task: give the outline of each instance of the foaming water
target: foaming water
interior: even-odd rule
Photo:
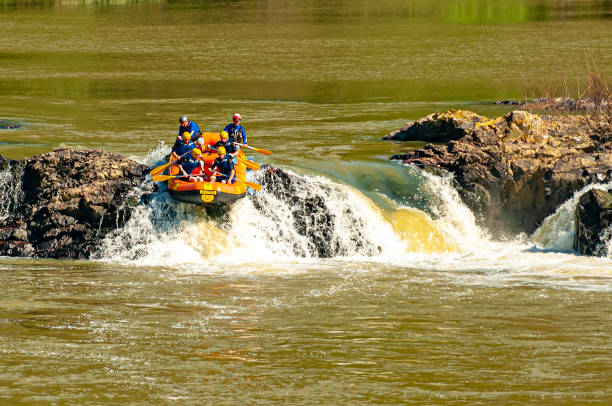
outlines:
[[[573,247],[573,243],[575,232],[574,213],[581,196],[592,189],[609,190],[612,186],[612,181],[605,184],[597,184],[589,185],[574,193],[572,197],[562,204],[553,214],[549,216],[543,221],[541,226],[531,235],[531,240],[539,247],[545,249],[551,249],[572,251]],[[610,244],[606,250],[609,258],[611,257]]]
[[[456,242],[446,237],[433,219],[424,212],[413,208],[405,208],[401,207],[389,213],[388,219],[391,223],[396,234],[404,243],[408,252],[428,254],[443,253],[458,250]]]
[[[450,174],[443,177],[433,175],[423,171],[423,175],[428,181],[428,186],[431,190],[431,194],[433,198],[432,210],[438,219],[436,223],[443,233],[448,236],[450,240],[456,242],[462,251],[466,251],[470,252],[485,249],[493,249],[497,245],[491,243],[490,236],[485,231],[476,224],[476,220],[474,215],[470,210],[461,200],[457,192],[451,185],[452,177]]]
[[[381,255],[389,256],[404,252],[405,248],[389,223],[384,219],[383,214],[371,201],[357,190],[322,177],[301,175],[291,171],[286,171],[293,180],[296,189],[289,194],[270,193],[270,190],[265,190],[238,204],[232,212],[232,232],[239,233],[250,232],[252,237],[262,242],[262,246],[240,247],[251,251],[253,256],[263,252],[262,258],[270,254],[285,257],[373,257]],[[269,184],[267,188],[282,187],[281,185]]]
[[[334,258],[352,261],[363,260],[385,261],[401,259],[412,253],[423,254],[453,250],[457,247],[438,227],[437,222],[424,212],[413,208],[398,208],[385,212],[358,190],[320,176],[311,176],[285,170],[295,189],[288,193],[273,193],[283,185],[266,184],[261,192],[250,191],[246,198],[236,203],[223,215],[215,218],[208,216],[203,208],[174,201],[167,194],[163,184],[147,204],[138,206],[125,226],[105,238],[96,257],[103,260],[150,266],[168,266],[209,272],[223,264],[231,263],[268,264],[281,261],[290,264],[296,261],[310,264],[323,258]],[[152,149],[143,161],[152,166],[160,165],[170,148],[161,142],[156,148]],[[262,182],[263,174],[248,173],[251,181]]]
[[[301,186],[290,199],[284,199],[264,190],[256,194],[252,192],[244,199],[233,205],[226,214],[218,218],[209,217],[203,208],[173,201],[163,189],[156,193],[147,205],[139,206],[125,226],[105,239],[98,254],[98,258],[113,261],[130,261],[138,265],[165,265],[188,264],[192,268],[200,265],[205,269],[225,263],[288,261],[299,259],[313,259],[321,256],[343,258],[396,257],[405,253],[406,246],[397,235],[389,222],[385,221],[381,212],[364,196],[349,187],[337,184],[323,178],[314,178],[291,173]],[[305,206],[310,207],[315,202],[320,205],[315,212],[299,212]]]
[[[423,189],[429,205],[426,211],[398,205],[383,210],[364,194],[350,186],[338,183],[324,177],[285,170],[296,189],[287,194],[273,193],[281,184],[265,183],[263,173],[249,173],[249,180],[265,184],[261,192],[250,191],[246,198],[236,203],[223,215],[210,217],[202,207],[173,201],[162,186],[147,204],[138,207],[127,224],[104,240],[96,257],[100,260],[134,265],[170,268],[181,274],[298,274],[316,269],[320,272],[378,271],[381,266],[403,266],[439,273],[467,284],[501,285],[534,283],[590,290],[612,290],[612,263],[609,259],[579,256],[563,245],[541,245],[544,228],[549,235],[561,235],[567,231],[576,201],[587,188],[562,205],[530,239],[523,236],[511,241],[495,241],[477,225],[473,213],[464,205],[451,184],[451,178],[423,173]],[[167,153],[168,147],[161,143],[144,161],[154,165]]]
[[[10,216],[12,211],[23,200],[23,191],[21,187],[21,178],[14,173],[9,167],[6,168],[0,171],[0,220],[5,220]]]
[[[566,202],[529,238],[524,236],[511,241],[494,241],[476,223],[474,215],[462,202],[452,185],[450,177],[440,177],[424,172],[416,173],[419,193],[411,198],[424,206],[422,210],[396,203],[397,196],[385,196],[385,189],[376,191],[377,201],[384,201],[383,208],[356,188],[324,177],[285,170],[296,189],[284,194],[274,193],[281,185],[266,183],[262,172],[249,174],[249,180],[265,184],[261,192],[251,192],[222,215],[211,216],[201,207],[174,201],[168,196],[164,185],[143,204],[136,207],[129,221],[104,239],[95,255],[95,260],[118,264],[175,269],[178,273],[287,274],[318,271],[349,272],[359,269],[369,272],[379,270],[381,266],[404,266],[441,273],[468,283],[506,284],[521,283],[542,283],[587,289],[611,289],[611,259],[579,256],[570,249],[573,236],[573,213],[580,195],[593,188],[609,189],[610,184],[589,186],[578,192]],[[8,169],[0,172],[1,216],[6,218],[22,196],[18,177]],[[161,142],[144,159],[134,158],[153,167],[161,164],[171,148]]]

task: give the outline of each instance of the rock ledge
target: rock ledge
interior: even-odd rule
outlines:
[[[149,168],[119,155],[99,150],[75,150],[64,148],[49,153],[27,158],[21,161],[9,161],[0,155],[0,166],[4,187],[0,187],[3,202],[0,206],[0,255],[54,258],[90,258],[98,243],[108,232],[122,226],[129,219],[131,208],[139,202],[145,190],[151,191],[154,186],[151,182],[145,182],[145,176]]]
[[[447,171],[454,174],[458,191],[467,205],[480,216],[478,220],[497,237],[512,236],[522,232],[532,233],[546,216],[551,214],[575,192],[590,184],[608,182],[612,179],[612,123],[610,117],[585,115],[543,116],[520,110],[513,111],[501,117],[490,119],[467,111],[451,110],[444,113],[436,113],[419,120],[409,122],[402,129],[389,133],[384,139],[435,142],[422,148],[392,157],[406,164],[411,164],[437,171]]]

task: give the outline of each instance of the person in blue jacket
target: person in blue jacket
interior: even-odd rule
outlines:
[[[177,141],[180,141],[184,132],[189,132],[191,137],[195,141],[198,135],[202,135],[201,134],[199,127],[194,121],[189,121],[187,115],[182,115],[179,119],[180,124],[178,130]]]
[[[189,181],[194,182],[204,182],[204,162],[200,159],[201,153],[200,149],[194,148],[187,157],[187,160],[184,162],[179,167],[181,174],[185,177],[189,176]],[[199,171],[195,170],[199,167]]]
[[[215,182],[218,180],[222,183],[234,183],[236,179],[235,174],[235,170],[233,160],[226,152],[225,147],[221,146],[217,149],[218,156],[213,163],[211,167],[211,172],[219,172],[221,175],[211,175],[210,182]]]
[[[227,131],[222,131],[220,134],[220,140],[212,146],[212,149],[215,150],[222,146],[225,148],[227,154],[231,156],[233,159],[234,166],[237,164],[237,157],[239,153],[240,146],[236,145],[233,137],[230,137]]]
[[[229,136],[233,137],[234,141],[243,144],[247,144],[247,139],[244,127],[241,124],[241,116],[238,112],[233,115],[233,123],[228,125],[224,129],[224,131],[228,132]]]
[[[179,140],[177,139],[174,145],[171,156],[171,161],[183,161],[187,159],[188,152],[192,151],[196,147],[195,143],[191,142],[191,134],[188,132],[184,132]]]

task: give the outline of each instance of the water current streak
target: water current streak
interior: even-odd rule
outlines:
[[[21,168],[12,168],[8,166],[6,168],[0,171],[0,220],[4,220],[8,218],[15,209],[20,205],[23,200],[23,189],[21,183]]]

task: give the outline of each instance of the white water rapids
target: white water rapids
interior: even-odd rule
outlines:
[[[294,180],[295,192],[289,197],[280,198],[264,188],[261,192],[250,191],[247,197],[234,204],[226,214],[220,217],[209,217],[201,207],[173,201],[162,187],[144,204],[137,206],[131,218],[124,227],[103,239],[95,260],[139,266],[168,267],[184,272],[217,273],[300,272],[302,265],[352,269],[370,263],[443,271],[463,279],[465,283],[531,283],[544,280],[583,289],[612,290],[612,251],[610,246],[604,247],[607,258],[581,256],[571,250],[574,232],[573,212],[580,196],[591,188],[608,188],[612,185],[592,185],[578,192],[549,216],[532,236],[522,236],[510,241],[493,241],[488,234],[477,225],[474,215],[461,201],[449,179],[422,173],[422,186],[430,200],[429,214],[421,210],[395,204],[392,209],[383,210],[357,189],[321,176],[312,176],[285,170]],[[18,181],[9,170],[0,171],[1,216],[6,217],[17,196],[15,192]],[[318,202],[323,208],[305,218],[301,211],[305,202]],[[167,147],[161,144],[145,160],[154,165],[167,151]],[[252,181],[261,182],[261,174],[248,173]],[[329,258],[319,258],[322,245]]]
[[[423,175],[424,186],[432,196],[430,215],[415,208],[396,206],[390,211],[383,211],[358,190],[320,176],[310,176],[289,171],[300,187],[295,194],[297,199],[322,199],[334,226],[329,230],[319,224],[316,219],[304,222],[293,216],[297,206],[289,199],[279,199],[268,191],[254,192],[235,204],[223,218],[211,218],[199,207],[173,201],[161,189],[148,204],[139,206],[126,226],[104,240],[98,255],[100,260],[144,266],[171,267],[185,272],[216,273],[300,272],[301,264],[353,268],[358,264],[377,263],[443,271],[462,279],[464,283],[532,283],[545,281],[583,289],[612,289],[612,259],[581,256],[571,250],[573,235],[573,212],[580,195],[593,187],[607,187],[603,185],[587,187],[558,208],[532,236],[523,236],[511,241],[493,241],[487,233],[477,226],[474,214],[463,204],[447,178]],[[314,237],[327,241],[336,254],[329,259],[318,258],[312,244]],[[161,152],[155,150],[148,160],[157,159]],[[261,181],[250,172],[251,181]]]

